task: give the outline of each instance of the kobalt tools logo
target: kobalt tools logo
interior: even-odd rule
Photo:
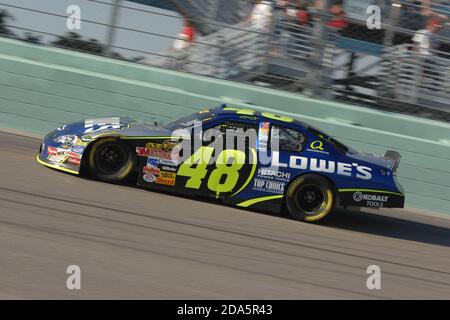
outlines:
[[[358,191],[353,194],[353,197],[354,201],[359,202],[362,200],[370,201],[374,201],[387,202],[388,198],[388,196],[375,195],[369,194],[362,194],[362,193]]]
[[[363,194],[360,192],[355,192],[353,195],[353,200],[356,202],[360,202],[363,198]]]

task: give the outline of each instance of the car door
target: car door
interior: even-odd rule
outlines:
[[[180,165],[177,172],[177,186],[179,190],[183,188],[185,193],[197,194],[210,196],[216,198],[226,199],[233,196],[241,191],[250,182],[252,173],[256,171],[256,151],[257,123],[249,121],[237,121],[225,120],[205,129],[201,145],[197,148],[193,148],[191,156],[185,159]]]

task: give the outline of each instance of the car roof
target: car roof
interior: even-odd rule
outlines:
[[[224,104],[220,106],[209,110],[213,115],[214,119],[225,118],[230,118],[236,120],[243,119],[250,120],[249,117],[258,117],[254,120],[263,121],[268,121],[268,122],[280,124],[288,126],[299,127],[302,129],[308,129],[309,125],[301,121],[289,117],[287,117],[293,121],[286,121],[274,119],[275,118],[265,116],[263,111],[262,112],[247,108],[243,108],[236,106],[230,106]],[[251,111],[251,114],[239,114],[238,111],[242,110]],[[274,115],[280,118],[280,115]]]

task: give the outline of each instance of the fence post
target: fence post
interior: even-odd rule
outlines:
[[[107,35],[106,45],[105,50],[105,55],[111,57],[112,57],[113,52],[112,51],[112,47],[114,43],[116,35],[116,29],[120,11],[120,7],[121,3],[124,0],[114,0],[114,4],[112,4],[112,11],[109,24],[109,29]]]
[[[311,69],[307,78],[306,85],[311,90],[312,96],[321,96],[323,83],[323,70],[324,72],[323,60],[324,52],[326,47],[328,36],[328,30],[326,24],[329,19],[328,11],[331,1],[329,0],[318,1],[317,14],[317,20],[314,26],[313,35],[316,40],[313,46],[313,50],[309,60]]]
[[[389,26],[386,30],[386,32],[383,40],[383,44],[386,46],[392,46],[394,38],[395,32],[392,28],[397,27],[400,15],[401,5],[400,1],[392,1],[387,25]]]

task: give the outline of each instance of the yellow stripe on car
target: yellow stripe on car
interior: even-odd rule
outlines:
[[[237,206],[244,207],[248,207],[252,205],[260,202],[267,201],[275,199],[278,199],[283,197],[283,195],[271,195],[273,196],[268,196],[251,199],[237,204]]]

